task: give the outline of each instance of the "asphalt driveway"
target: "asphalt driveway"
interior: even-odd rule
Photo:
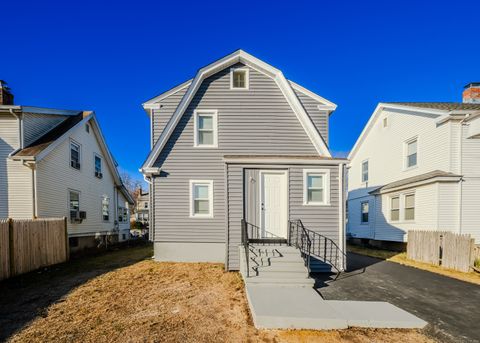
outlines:
[[[433,337],[442,342],[480,342],[480,286],[450,278],[426,271],[370,257],[348,253],[348,272],[343,273],[334,281],[335,275],[329,276],[323,274],[315,275],[317,289],[326,300],[352,300],[387,301],[429,322],[428,326],[424,329],[426,334]]]

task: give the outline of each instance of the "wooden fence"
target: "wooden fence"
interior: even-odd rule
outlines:
[[[64,218],[61,219],[11,220],[13,219],[0,220],[0,280],[25,273],[39,268],[67,261],[69,256],[68,245],[67,220]]]
[[[475,244],[473,239],[468,235],[464,235],[443,231],[408,231],[407,258],[414,260],[428,263],[459,271],[468,272],[473,265]]]

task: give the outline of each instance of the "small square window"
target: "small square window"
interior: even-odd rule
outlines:
[[[190,214],[191,217],[205,217],[209,218],[213,217],[213,181],[207,180],[209,181],[190,181],[190,195],[191,199]]]
[[[369,202],[367,201],[361,203],[361,222],[364,223],[368,223],[369,221]]]
[[[245,68],[241,68],[239,69],[231,69],[231,81],[230,88],[233,89],[248,89],[249,87],[249,70]]]

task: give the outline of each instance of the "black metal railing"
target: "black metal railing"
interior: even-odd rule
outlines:
[[[310,266],[310,261],[312,242],[307,231],[300,220],[295,221],[289,221],[289,225],[288,236],[287,241],[288,245],[293,246],[300,250],[304,259],[305,266],[307,267],[308,272],[309,276],[311,271]]]
[[[296,247],[300,249],[307,260],[310,261],[311,257],[314,257],[321,261],[330,265],[339,273],[345,269],[346,254],[340,248],[333,240],[317,232],[305,228],[301,220],[295,220],[293,221],[289,221],[288,244]],[[308,264],[309,271],[310,273],[310,264]]]
[[[245,254],[246,272],[246,276],[249,277],[249,268],[250,270],[249,263],[249,239],[247,223],[243,218],[241,221],[241,232],[242,244],[244,248]]]

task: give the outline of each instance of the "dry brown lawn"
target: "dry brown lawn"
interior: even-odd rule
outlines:
[[[255,329],[249,315],[242,280],[238,273],[224,272],[222,265],[210,264],[159,263],[146,258],[151,255],[151,247],[127,249],[80,261],[74,261],[52,271],[46,271],[40,275],[30,275],[0,288],[4,300],[0,300],[0,319],[10,311],[18,311],[30,299],[41,293],[51,300],[30,317],[18,315],[17,319],[26,321],[19,327],[17,322],[0,321],[0,331],[9,325],[18,328],[6,338],[12,342],[251,342],[324,342],[328,343],[349,342],[389,342],[418,343],[434,341],[415,330],[389,330],[355,329],[328,331],[279,331]],[[68,285],[71,278],[78,280],[77,284]],[[64,295],[54,294],[57,287]],[[78,276],[83,273],[89,275],[84,279]]]
[[[377,249],[362,247],[354,245],[348,245],[347,250],[351,252],[363,255],[384,259],[393,262],[412,267],[443,275],[449,277],[468,282],[480,285],[480,273],[474,271],[466,273],[433,265],[408,259],[406,253],[401,253]]]

